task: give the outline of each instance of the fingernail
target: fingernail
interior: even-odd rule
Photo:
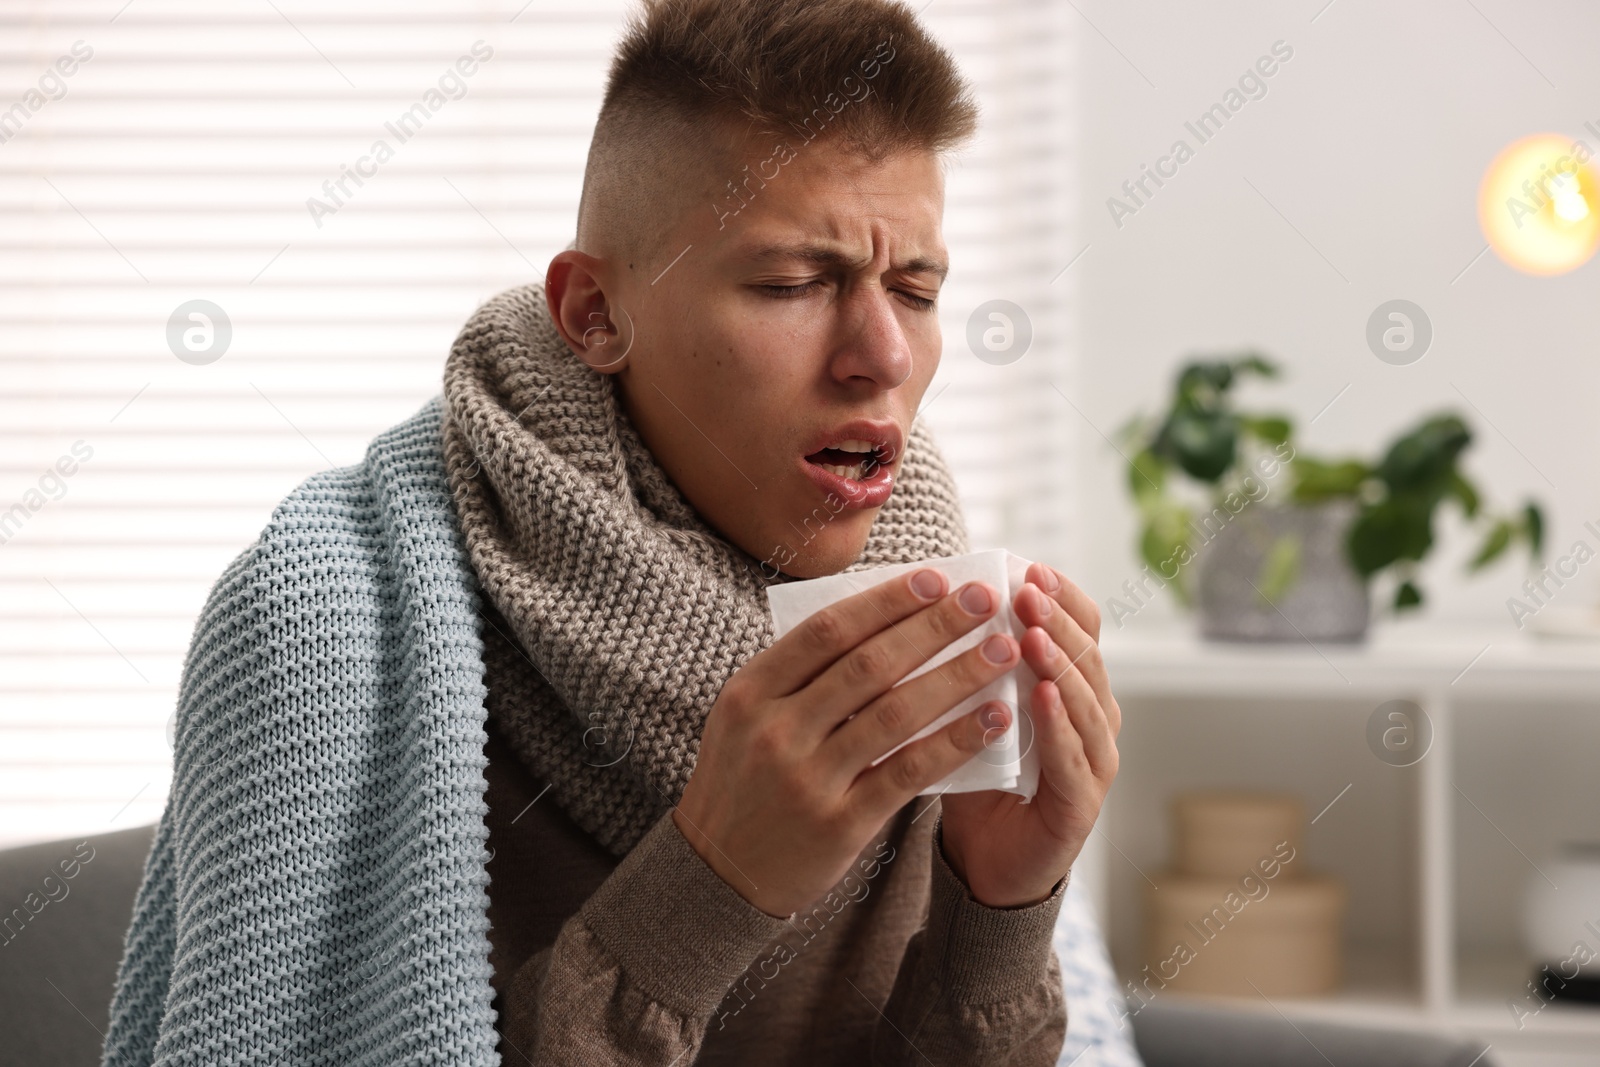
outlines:
[[[1053,601],[1051,597],[1036,587],[1034,589],[1034,597],[1038,604],[1040,613],[1047,616],[1052,612]]]
[[[910,583],[913,592],[921,598],[930,600],[939,597],[944,592],[944,578],[940,571],[929,568],[917,571],[911,578]]]
[[[987,613],[991,606],[991,596],[987,586],[980,583],[972,583],[963,588],[958,596],[958,600],[963,609],[974,615],[981,615]]]
[[[1032,627],[1045,635],[1046,658],[1052,660],[1058,659],[1061,654],[1059,647],[1046,631],[1039,627]]]
[[[982,713],[982,723],[987,728],[1002,728],[1006,726],[1008,721],[1008,709],[1002,704],[990,704]]]
[[[1004,636],[996,634],[985,640],[981,648],[981,655],[992,664],[1001,665],[1009,661],[1011,654],[1010,643]]]
[[[1053,593],[1059,589],[1060,583],[1053,570],[1042,564],[1040,565],[1041,579],[1041,587],[1048,593]]]

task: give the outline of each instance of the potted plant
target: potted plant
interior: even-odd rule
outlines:
[[[1292,420],[1280,413],[1252,414],[1234,410],[1231,389],[1244,377],[1276,378],[1278,366],[1255,352],[1191,361],[1180,368],[1168,409],[1157,421],[1137,416],[1119,433],[1129,456],[1127,483],[1140,514],[1140,554],[1146,564],[1145,578],[1170,587],[1183,604],[1197,604],[1204,636],[1217,638],[1268,640],[1359,640],[1371,616],[1371,587],[1380,580],[1393,586],[1385,599],[1396,613],[1416,608],[1424,601],[1416,570],[1434,545],[1433,517],[1449,502],[1483,538],[1467,569],[1476,572],[1520,541],[1536,559],[1542,551],[1543,514],[1532,500],[1516,513],[1491,513],[1458,464],[1473,435],[1461,418],[1449,412],[1432,415],[1394,440],[1375,463],[1356,458],[1328,460],[1302,454],[1294,447]],[[1148,591],[1148,580],[1123,587],[1133,598]],[[1114,597],[1109,610],[1135,609]],[[1179,474],[1192,484],[1187,493],[1176,484]]]

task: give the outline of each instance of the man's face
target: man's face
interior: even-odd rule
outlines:
[[[857,558],[899,471],[913,417],[940,360],[941,336],[934,308],[947,258],[941,235],[943,177],[933,153],[906,153],[872,164],[819,140],[765,162],[772,149],[747,155],[750,171],[711,175],[704,207],[687,209],[658,264],[607,264],[605,292],[622,344],[630,344],[618,375],[626,410],[659,464],[701,515],[725,537],[765,563],[764,573],[809,577],[838,572]],[[742,186],[743,206],[725,184],[760,173]]]

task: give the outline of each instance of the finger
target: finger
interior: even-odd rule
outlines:
[[[1036,685],[1031,695],[1031,710],[1040,770],[1039,789],[1035,802],[1045,799],[1066,804],[1074,818],[1085,815],[1080,802],[1074,799],[1081,796],[1082,785],[1092,773],[1081,739],[1072,725],[1057,688],[1044,679]]]
[[[1055,569],[1045,564],[1036,562],[1027,570],[1027,578],[1053,599],[1073,617],[1092,640],[1099,642],[1101,617],[1099,606],[1080,588]]]
[[[1059,684],[1070,675],[1078,675],[1077,666],[1046,632],[1038,627],[1030,627],[1022,635],[1022,660],[1044,680]],[[1101,688],[1089,683],[1114,742],[1122,731],[1122,712],[1114,696],[1107,705]]]
[[[970,582],[909,618],[895,622],[858,644],[825,670],[796,697],[803,700],[815,738],[820,742],[845,720],[888,691],[918,667],[943,651],[948,645],[994,616],[1001,602],[998,592],[986,583]],[[947,681],[946,664],[927,672],[941,681]],[[873,754],[874,758],[886,751],[888,746]]]
[[[1021,654],[1016,640],[1007,634],[995,634],[938,667],[889,689],[832,732],[824,744],[826,762],[837,768],[845,784],[855,779],[864,769],[1015,666]]]
[[[749,661],[744,671],[752,682],[760,682],[765,693],[787,696],[803,688],[846,653],[871,636],[938,601],[946,592],[949,580],[934,568],[921,568],[862,590],[813,614]]]
[[[1086,746],[1101,743],[1113,746],[1118,727],[1102,704],[1092,685],[1071,664],[1063,652],[1042,628],[1031,627],[1025,632],[1021,645],[1025,661],[1041,678],[1042,684],[1053,686],[1059,699],[1070,709],[1075,726],[1083,735]],[[1079,699],[1086,701],[1080,709]]]
[[[1109,706],[1113,701],[1109,680],[1098,644],[1082,628],[1077,620],[1059,607],[1056,602],[1035,587],[1026,586],[1017,594],[1015,606],[1019,617],[1025,626],[1037,626],[1043,629],[1067,656],[1053,667],[1048,676],[1054,678],[1069,664],[1079,671],[1089,680],[1103,706]]]
[[[959,717],[928,736],[909,743],[881,763],[859,775],[845,796],[864,820],[881,823],[912,798],[950,775],[984,749],[993,738],[995,730],[1004,730],[1011,720],[1011,710],[1000,702],[988,702],[973,711]],[[998,720],[985,720],[985,714],[997,709],[1002,717]]]
[[[1077,671],[1069,669],[1054,686],[1058,704],[1065,709],[1069,727],[1076,734],[1093,773],[1098,777],[1106,777],[1108,766],[1115,770],[1115,744],[1108,720],[1093,690]]]

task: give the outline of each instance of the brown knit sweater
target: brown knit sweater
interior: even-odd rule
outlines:
[[[497,726],[507,699],[496,683],[521,653],[510,644],[503,621],[484,627],[489,719],[487,753],[491,952],[503,1061],[509,1065],[656,1065],[672,1067],[990,1065],[1052,1067],[1065,1038],[1066,1010],[1051,936],[1066,880],[1042,903],[1018,909],[993,909],[973,901],[936,846],[938,797],[917,797],[886,824],[835,890],[785,921],[752,906],[701,861],[667,812],[620,864],[549,801]]]

